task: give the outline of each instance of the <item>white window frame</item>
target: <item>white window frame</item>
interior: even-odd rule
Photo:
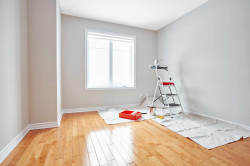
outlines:
[[[106,31],[91,29],[85,29],[85,90],[123,90],[136,89],[136,36],[132,35],[116,33]],[[98,88],[89,88],[87,87],[88,77],[88,34],[89,32],[96,33],[106,34],[112,36],[124,37],[133,38],[134,42],[134,61],[133,68],[134,66],[134,76],[133,80],[134,82],[134,86],[132,87],[116,87]]]

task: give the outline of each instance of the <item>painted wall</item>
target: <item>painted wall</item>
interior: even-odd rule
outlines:
[[[59,0],[57,0],[56,3],[56,46],[57,58],[56,56],[57,62],[57,114],[58,124],[60,124],[61,119],[61,104],[62,106],[61,98],[62,94],[61,85],[61,13],[59,4]]]
[[[249,87],[250,83],[250,21],[250,0],[210,0],[210,1],[157,32],[157,54],[159,59],[163,60],[163,62],[169,65],[170,71],[175,79],[185,108],[199,113],[250,126],[250,91]]]
[[[47,122],[57,121],[57,61],[56,26],[56,0],[28,0],[28,40],[29,48],[28,46],[29,56],[29,103],[30,123],[34,123]]]
[[[0,151],[22,130],[26,127],[29,122],[28,101],[28,81],[27,58],[27,5],[26,0],[1,0],[0,3]]]
[[[155,51],[156,44],[156,35],[154,31],[152,31],[109,23],[70,16],[62,15],[62,108],[77,108],[97,106],[101,106],[125,104],[131,104],[140,102],[139,94],[152,94],[155,83],[154,79],[155,77],[154,72],[149,69],[148,65],[151,64],[155,56],[156,50]],[[136,35],[136,81],[136,90],[85,90],[85,28],[101,30],[112,32],[132,35]]]

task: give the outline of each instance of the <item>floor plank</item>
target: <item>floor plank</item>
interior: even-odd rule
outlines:
[[[3,162],[0,164],[1,166],[14,165],[28,165],[69,166],[73,165],[96,166],[141,166],[188,165],[219,165],[246,166],[250,165],[250,138],[245,139],[210,150],[204,148],[187,138],[183,137],[151,120],[111,125],[106,124],[97,112],[88,112],[84,113],[64,114],[59,128],[35,130],[30,131]]]

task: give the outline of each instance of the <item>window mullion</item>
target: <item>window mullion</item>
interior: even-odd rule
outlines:
[[[110,88],[113,84],[113,43],[111,39],[110,41],[110,52],[109,50],[110,56],[109,55],[110,59],[109,57],[110,60],[109,70],[110,82]]]

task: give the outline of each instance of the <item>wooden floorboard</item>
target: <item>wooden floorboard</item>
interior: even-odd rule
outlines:
[[[14,165],[28,165],[33,166],[37,165],[60,166],[77,166],[81,165],[86,166],[170,166],[172,165],[181,166],[185,165],[214,166],[230,165],[235,166],[239,165],[250,166],[250,138],[245,139],[210,150],[204,148],[191,140],[180,135],[151,120],[142,121],[112,125],[107,125],[97,112],[87,112],[85,113],[64,114],[59,128],[35,130],[30,131],[11,153],[1,164],[1,166]]]

